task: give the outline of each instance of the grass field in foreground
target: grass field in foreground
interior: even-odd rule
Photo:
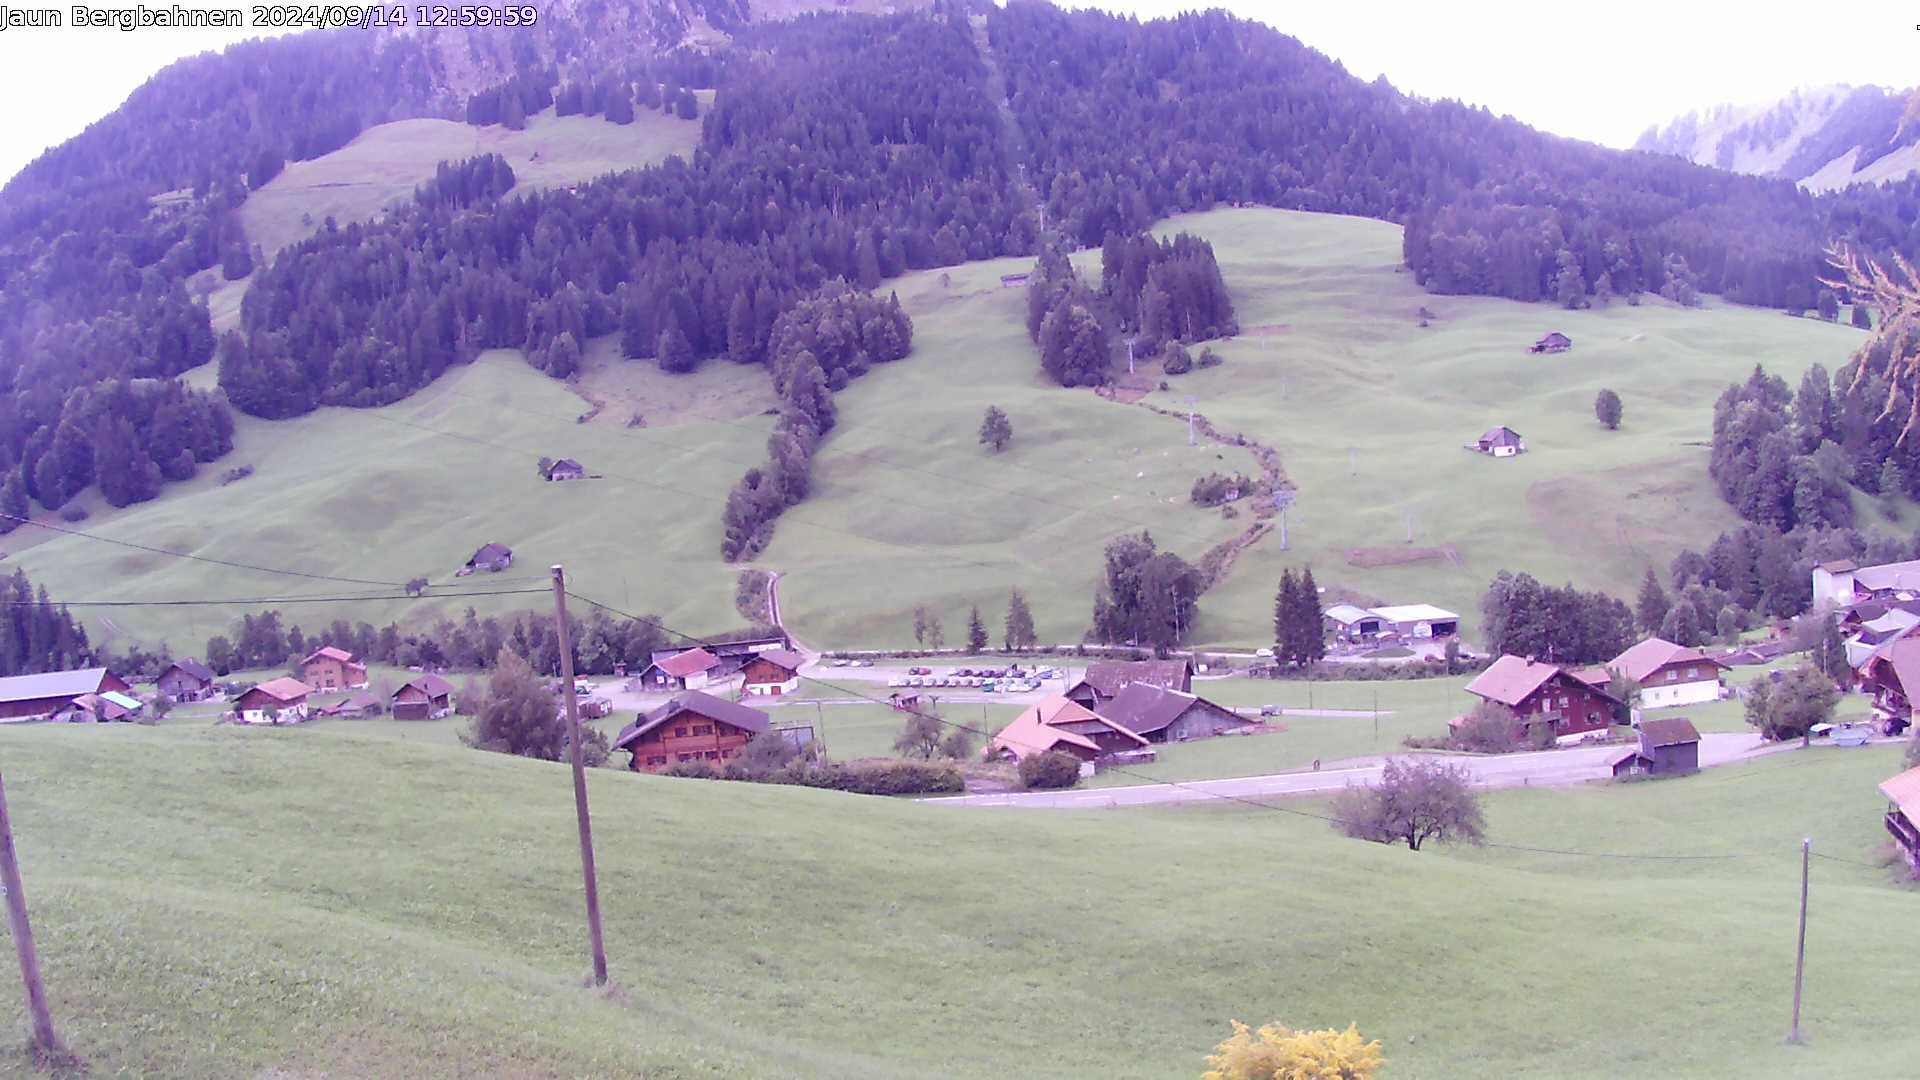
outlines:
[[[642,109],[631,125],[617,125],[596,117],[556,117],[551,110],[529,117],[525,130],[513,131],[498,125],[480,127],[450,120],[423,118],[397,121],[369,128],[345,146],[313,160],[289,163],[279,175],[248,197],[239,210],[246,236],[269,255],[316,232],[330,215],[341,225],[373,219],[392,203],[411,198],[417,186],[433,177],[440,162],[458,162],[484,153],[499,153],[516,173],[516,191],[571,185],[610,173],[658,163],[673,153],[689,154],[699,138],[700,124]]]
[[[1881,869],[1818,862],[1810,937],[1805,1049],[1781,1046],[1790,990],[1797,837],[1814,830],[1825,852],[1869,862],[1879,842],[1877,780],[1897,766],[1893,749],[1748,767],[1682,781],[1493,796],[1493,839],[1614,852],[1765,852],[1747,860],[1646,863],[1491,850],[1409,852],[1340,839],[1318,821],[1269,811],[979,812],[822,792],[593,772],[590,780],[615,995],[588,991],[571,807],[564,768],[464,750],[358,737],[343,727],[265,730],[42,726],[6,730],[6,779],[55,1018],[96,1074],[437,1076],[1156,1077],[1192,1075],[1232,1018],[1360,1027],[1382,1041],[1395,1080],[1481,1076],[1897,1076],[1920,1050],[1896,992],[1908,968],[1901,937],[1920,899]],[[23,1040],[18,982],[0,979],[0,1010]],[[0,1074],[29,1072],[14,1050]]]

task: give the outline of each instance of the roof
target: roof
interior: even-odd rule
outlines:
[[[492,561],[503,558],[510,558],[512,554],[511,549],[505,545],[495,542],[489,542],[478,549],[470,559],[469,563],[478,563]]]
[[[988,748],[990,752],[1010,751],[1017,757],[1046,752],[1063,743],[1097,753],[1099,748],[1092,738],[1041,722],[1036,710],[1030,709],[1019,716],[991,739]]]
[[[1063,727],[1074,724],[1095,723],[1125,736],[1144,746],[1149,742],[1125,725],[1105,715],[1093,711],[1080,704],[1060,695],[1051,695],[1030,708],[1023,716],[1031,714],[1038,722],[1051,727]],[[1128,684],[1134,686],[1145,684]]]
[[[144,703],[137,698],[115,691],[107,691],[98,695],[103,699],[129,711],[138,711],[144,707]]]
[[[1189,662],[1184,659],[1140,661],[1097,661],[1090,663],[1080,683],[1091,687],[1103,697],[1113,698],[1128,683],[1146,683],[1152,685],[1174,688],[1190,680],[1191,672]]]
[[[311,688],[301,680],[289,677],[281,677],[255,686],[246,693],[260,692],[279,701],[291,701],[305,697],[311,693]]]
[[[1887,645],[1875,658],[1891,666],[1902,691],[1910,700],[1920,696],[1920,638],[1902,637]]]
[[[1603,689],[1610,684],[1613,675],[1606,667],[1594,665],[1584,667],[1569,670],[1569,674],[1580,681],[1594,687]]]
[[[1508,654],[1502,656],[1480,674],[1465,688],[1468,693],[1515,708],[1556,676],[1566,673],[1561,667]]]
[[[748,655],[748,662],[755,660],[762,660],[767,661],[789,672],[797,672],[804,662],[804,657],[794,651],[782,649],[776,649]]]
[[[1102,707],[1100,715],[1139,735],[1145,735],[1165,729],[1195,704],[1214,704],[1193,694],[1142,683],[1132,683],[1123,688],[1115,698]],[[1213,705],[1223,711],[1224,707]]]
[[[203,682],[210,682],[214,680],[216,674],[208,667],[194,659],[174,660],[169,666],[169,669],[177,669],[191,677]]]
[[[585,469],[580,462],[572,459],[563,458],[553,462],[549,468],[550,472],[562,469],[581,470]]]
[[[616,749],[623,749],[643,734],[689,712],[756,734],[770,730],[768,713],[696,691],[683,691],[651,712],[641,716],[622,730],[612,745]]]
[[[1543,336],[1540,340],[1545,341],[1555,340],[1568,341],[1572,340],[1565,333],[1558,331],[1552,331]]]
[[[1617,656],[1606,666],[1619,671],[1629,679],[1640,682],[1661,668],[1674,663],[1706,662],[1716,668],[1722,668],[1727,665],[1696,648],[1684,647],[1658,637],[1650,637],[1635,644]]]
[[[1454,613],[1429,604],[1411,604],[1373,608],[1371,613],[1390,622],[1457,621],[1460,617]]]
[[[1502,425],[1489,429],[1480,436],[1479,442],[1495,445],[1517,445],[1521,440],[1521,436],[1511,428]]]
[[[711,669],[719,660],[703,648],[696,647],[655,662],[653,666],[657,667],[669,676],[681,678]]]
[[[1851,559],[1838,559],[1818,564],[1818,569],[1833,573],[1843,573],[1857,570],[1859,566]]]
[[[1920,560],[1907,561],[1857,568],[1853,571],[1854,582],[1870,591],[1905,589],[1920,589]]]
[[[1640,727],[1642,743],[1645,748],[1655,748],[1700,742],[1700,734],[1691,721],[1684,717],[1671,717],[1642,720]]]
[[[108,668],[94,668],[13,676],[0,679],[0,703],[26,701],[49,698],[70,697],[96,692],[109,674]]]
[[[337,714],[349,711],[379,707],[381,703],[380,698],[368,691],[363,690],[350,693],[347,697],[324,710],[331,713]]]
[[[1355,623],[1363,619],[1375,617],[1374,613],[1352,604],[1341,603],[1333,605],[1323,612],[1326,617],[1343,624],[1350,624]]]
[[[1870,619],[1860,624],[1865,630],[1882,633],[1903,630],[1920,624],[1920,615],[1901,608],[1892,608],[1875,618]]]
[[[1920,766],[1908,770],[1879,784],[1879,790],[1891,801],[1912,821],[1920,824]]]
[[[323,646],[304,658],[303,664],[312,662],[318,659],[330,659],[338,661],[344,664],[356,664],[355,658],[352,653],[333,646]]]
[[[453,685],[446,679],[436,674],[416,675],[409,679],[399,688],[394,691],[396,698],[400,691],[410,687],[419,689],[430,698],[451,695],[454,691]]]

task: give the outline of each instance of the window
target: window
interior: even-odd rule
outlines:
[[[713,725],[695,725],[692,729],[692,734],[696,736],[713,734]]]
[[[652,766],[662,766],[668,763],[668,758],[663,755],[649,756],[646,760],[647,765]]]
[[[676,756],[678,762],[686,762],[694,759],[699,755],[690,753],[679,753]]]
[[[688,729],[684,726],[679,726],[674,729],[674,737],[679,738],[685,738],[688,734]]]
[[[718,752],[710,750],[705,752],[704,757],[709,760],[717,760],[720,756]]]
[[[1670,682],[1676,681],[1679,673],[1675,670],[1669,669],[1666,673],[1665,681]]]

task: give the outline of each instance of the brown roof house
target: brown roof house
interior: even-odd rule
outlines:
[[[69,707],[80,697],[110,692],[128,693],[132,687],[108,669],[103,667],[0,678],[0,723],[47,719],[61,709]]]
[[[631,770],[657,773],[675,764],[704,761],[716,766],[737,756],[752,737],[770,729],[768,713],[696,691],[684,691],[625,727],[613,741],[613,749],[629,751]]]
[[[1613,761],[1613,772],[1616,777],[1632,774],[1657,775],[1679,775],[1699,771],[1699,731],[1684,716],[1644,720],[1640,726],[1638,747],[1615,757]]]
[[[1909,770],[1877,785],[1890,804],[1883,823],[1902,852],[1914,876],[1920,877],[1920,766]]]
[[[1119,723],[1062,696],[1054,695],[1029,708],[989,741],[987,757],[1018,761],[1027,756],[1052,750],[1061,750],[1089,762],[1111,754],[1136,752],[1148,746],[1150,741]]]
[[[551,464],[546,474],[546,480],[554,482],[560,482],[584,479],[587,474],[583,465],[577,461],[563,458]]]
[[[335,704],[312,710],[319,716],[335,718],[362,718],[380,714],[384,707],[381,698],[369,691],[359,690],[351,693]]]
[[[1514,456],[1526,452],[1526,446],[1522,437],[1512,429],[1503,425],[1486,430],[1476,441],[1473,448],[1479,452],[1498,458]]]
[[[647,689],[698,690],[708,686],[714,671],[720,664],[718,658],[704,648],[697,647],[665,656],[657,657],[640,678]]]
[[[390,701],[391,715],[398,720],[428,720],[439,719],[452,714],[454,710],[452,699],[454,688],[448,680],[434,673],[415,676],[395,690]]]
[[[461,570],[456,572],[456,576],[465,576],[479,571],[498,572],[508,569],[513,563],[513,551],[505,545],[495,542],[490,542],[478,549],[469,559]]]
[[[798,688],[798,671],[804,661],[800,654],[786,650],[773,650],[749,655],[741,669],[744,677],[743,694],[747,696],[778,696],[794,693]]]
[[[1140,683],[1186,692],[1191,690],[1192,664],[1184,658],[1165,660],[1135,661],[1097,661],[1090,663],[1082,679],[1067,690],[1063,696],[1090,709],[1096,709],[1115,698],[1125,686],[1131,683]]]
[[[215,673],[209,668],[192,658],[173,661],[156,679],[157,690],[169,700],[175,702],[202,700],[215,692]]]
[[[302,660],[301,681],[315,691],[333,691],[365,688],[368,684],[367,666],[357,661],[351,652],[329,645],[317,650]]]
[[[1245,726],[1247,721],[1231,710],[1192,694],[1137,682],[1126,685],[1115,698],[1102,708],[1100,715],[1155,743],[1179,742],[1216,735]]]
[[[1557,739],[1570,739],[1610,729],[1617,701],[1603,687],[1591,685],[1564,667],[1508,654],[1499,658],[1465,688],[1470,695],[1511,708],[1518,718],[1520,737],[1524,738],[1535,725],[1548,724]]]
[[[1695,648],[1684,647],[1657,637],[1650,637],[1630,647],[1610,662],[1607,667],[1640,684],[1640,706],[1648,710],[1716,701],[1722,696],[1721,673],[1727,668],[1723,662]]]
[[[256,686],[244,692],[235,703],[233,718],[245,724],[283,724],[304,721],[308,714],[308,697],[313,690],[302,681],[289,677],[282,677]]]
[[[1887,734],[1897,734],[1907,729],[1913,721],[1914,700],[1920,697],[1920,637],[1901,636],[1873,652],[1859,670],[1862,688],[1873,696],[1873,715],[1878,726]]]
[[[1529,352],[1537,354],[1546,353],[1558,353],[1570,350],[1572,346],[1572,342],[1569,336],[1558,331],[1548,333],[1529,347]]]

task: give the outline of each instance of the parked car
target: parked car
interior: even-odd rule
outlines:
[[[848,666],[850,662],[848,658],[840,657],[835,657],[830,662],[830,666],[835,667],[844,667]]]
[[[1282,707],[1277,705],[1265,705],[1260,708],[1260,717],[1272,717],[1282,715]]]
[[[1255,653],[1256,657],[1264,659],[1270,659],[1274,657],[1274,650],[1271,648],[1260,648]]]

